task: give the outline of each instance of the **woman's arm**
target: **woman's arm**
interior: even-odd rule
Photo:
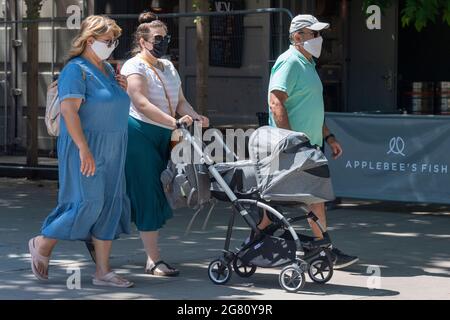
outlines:
[[[72,139],[78,148],[80,156],[81,164],[80,170],[82,174],[88,177],[95,175],[96,168],[95,161],[89,149],[89,147],[83,132],[79,115],[78,113],[82,100],[81,98],[69,98],[61,101],[61,114],[64,119],[68,131]]]
[[[199,115],[193,108],[186,99],[183,92],[181,87],[180,86],[179,92],[179,96],[177,108],[176,107],[176,112],[180,115],[188,115],[195,119],[199,119]]]
[[[127,77],[128,83],[128,87],[127,91],[132,101],[134,106],[143,114],[148,118],[156,122],[172,128],[176,128],[176,119],[162,111],[156,106],[150,102],[147,98],[147,84],[145,79],[143,76],[136,74],[132,74]]]
[[[186,99],[183,92],[182,88],[180,86],[179,95],[179,100],[176,111],[179,115],[183,116],[187,115],[192,117],[194,120],[198,120],[201,121],[203,127],[208,127],[209,125],[209,119],[206,117],[199,115],[193,108]]]

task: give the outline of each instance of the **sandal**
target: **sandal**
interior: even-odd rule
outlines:
[[[92,281],[93,285],[100,286],[106,286],[115,287],[128,288],[134,286],[134,283],[129,281],[124,278],[113,272],[111,272],[98,279],[94,274]]]
[[[33,239],[30,239],[28,244],[29,250],[31,257],[31,265],[32,271],[36,278],[42,281],[48,280],[48,275],[49,263],[50,257],[45,257],[39,254],[38,251],[35,246],[35,238],[31,238]],[[44,265],[45,271],[44,273],[39,272],[38,267],[40,265]]]
[[[153,267],[150,268],[147,261],[147,265],[145,269],[145,273],[158,276],[174,277],[179,275],[179,270],[176,269],[172,267],[167,263],[162,260],[156,262]],[[168,271],[164,271],[158,270],[157,269],[159,265],[164,265],[167,267]]]

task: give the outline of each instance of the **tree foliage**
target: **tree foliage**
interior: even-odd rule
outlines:
[[[27,7],[26,15],[28,19],[38,19],[40,16],[40,12],[42,7],[45,0],[25,0],[25,3]]]
[[[437,23],[438,19],[441,19],[450,26],[450,0],[406,0],[405,8],[401,11],[401,18],[402,26],[405,27],[412,25],[419,31],[423,30],[429,23]],[[369,5],[379,5],[382,11],[392,5],[393,0],[364,0],[363,8],[365,13]]]

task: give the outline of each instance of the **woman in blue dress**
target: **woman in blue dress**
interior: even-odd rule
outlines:
[[[61,103],[61,112],[60,133],[58,141],[59,177],[60,187],[57,206],[44,222],[40,235],[29,241],[32,271],[39,280],[47,280],[50,255],[58,240],[71,240],[92,241],[95,248],[96,272],[93,278],[93,285],[129,287],[134,284],[111,271],[109,264],[109,258],[112,242],[122,233],[130,233],[130,203],[127,196],[124,172],[127,144],[127,129],[130,100],[126,92],[127,82],[123,76],[115,75],[113,68],[105,61],[117,46],[121,30],[113,20],[103,16],[90,16],[84,20],[79,33],[72,43],[68,62],[62,71],[58,83],[58,93]]]

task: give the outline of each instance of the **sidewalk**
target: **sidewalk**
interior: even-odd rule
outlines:
[[[114,242],[111,263],[113,268],[136,283],[135,288],[123,289],[96,287],[91,284],[91,276],[95,269],[83,244],[79,242],[60,242],[54,251],[50,271],[50,280],[46,283],[38,282],[31,273],[27,243],[28,239],[37,234],[44,219],[55,204],[57,192],[56,182],[48,181],[30,182],[23,179],[19,180],[0,178],[0,299],[248,299],[281,300],[372,299],[450,299],[450,208],[377,203],[345,202],[341,208],[328,212],[330,232],[335,243],[342,251],[360,256],[360,263],[344,271],[336,271],[330,283],[322,286],[314,284],[309,280],[302,292],[297,294],[286,293],[278,285],[278,270],[258,270],[254,276],[248,279],[241,279],[235,274],[226,286],[214,286],[208,278],[207,267],[210,262],[221,255],[230,210],[227,204],[220,204],[213,214],[205,231],[200,230],[207,212],[202,212],[196,221],[190,234],[184,237],[184,232],[193,212],[189,210],[176,211],[175,216],[161,232],[161,249],[164,260],[180,268],[181,276],[176,278],[162,278],[143,274],[145,258],[140,239],[136,232]],[[69,290],[66,285],[69,268],[81,267],[81,290]],[[232,247],[237,247],[249,232],[242,220],[237,217],[237,226],[233,235]],[[370,266],[380,266],[381,276],[379,288],[371,290],[367,285],[375,284]]]

